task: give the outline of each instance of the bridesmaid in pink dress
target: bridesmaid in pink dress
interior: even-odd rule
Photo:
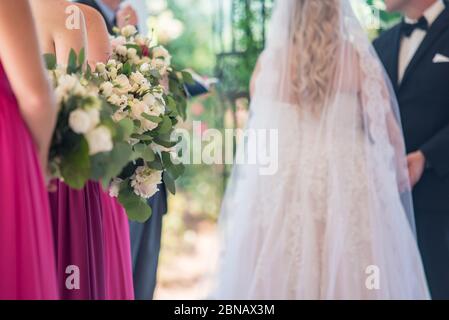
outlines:
[[[55,120],[55,107],[42,63],[28,0],[0,1],[0,4],[0,70],[0,299],[59,299],[56,280],[55,257],[48,199],[41,168],[46,166],[49,145]]]
[[[134,299],[133,290],[129,233],[126,214],[113,198],[103,191],[99,183],[90,181],[81,191],[72,189],[59,180],[56,184],[56,192],[50,192],[50,201],[53,218],[56,248],[58,283],[63,299],[91,300],[114,299]],[[71,48],[78,52],[82,48],[87,48],[86,53],[91,65],[98,61],[106,62],[110,54],[110,45],[103,19],[96,11],[82,7],[80,29],[69,30],[65,27],[66,13],[67,6],[74,4],[63,0],[48,0],[31,2],[37,22],[38,33],[44,52],[55,53],[59,63],[66,63]],[[79,273],[79,288],[66,286],[66,280],[68,276],[66,272],[67,266],[77,266]],[[48,19],[51,11],[52,19]],[[126,222],[126,228],[122,227]]]

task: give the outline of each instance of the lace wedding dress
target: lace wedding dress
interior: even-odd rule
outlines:
[[[260,60],[261,70],[256,82],[256,89],[247,130],[274,130],[278,133],[277,152],[278,171],[273,175],[261,175],[262,164],[236,165],[223,204],[220,223],[223,238],[220,268],[213,298],[224,299],[428,299],[429,295],[415,236],[410,190],[408,186],[404,144],[394,94],[378,59],[347,1],[331,0],[340,3],[340,26],[336,26],[342,40],[335,58],[339,62],[333,83],[321,110],[302,104],[293,93],[291,69],[295,69],[296,55],[291,53],[302,48],[289,48],[291,42],[287,32],[298,15],[296,6],[307,1],[286,0],[277,3],[271,25],[268,45]],[[273,141],[257,141],[257,136],[249,135],[238,151],[238,156],[250,158],[260,151],[250,146],[270,145]]]

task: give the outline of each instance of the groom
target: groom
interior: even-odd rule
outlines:
[[[373,43],[393,83],[399,104],[408,155],[408,164],[411,182],[414,188],[413,192],[418,241],[432,296],[435,299],[449,299],[449,2],[445,0],[385,0],[388,11],[404,13],[405,19],[399,24],[383,34]]]

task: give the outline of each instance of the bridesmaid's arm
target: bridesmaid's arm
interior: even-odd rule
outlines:
[[[111,43],[109,38],[109,34],[104,19],[98,11],[88,6],[81,4],[77,4],[82,10],[85,18],[89,51],[88,52],[87,59],[90,65],[94,70],[96,63],[101,62],[106,63],[111,55]]]
[[[21,113],[36,143],[43,168],[46,168],[49,147],[56,120],[56,108],[54,99],[43,64],[43,60],[40,51],[33,19],[29,5],[28,0],[17,0],[15,1],[0,1],[0,58],[14,92],[18,100]]]
[[[68,63],[70,52],[73,49],[78,55],[82,48],[84,49],[87,56],[89,49],[87,43],[87,35],[85,21],[85,17],[82,11],[80,11],[79,18],[80,23],[78,28],[70,29],[66,28],[66,16],[61,16],[59,20],[58,18],[55,25],[50,27],[54,30],[52,33],[55,48],[56,56],[58,64],[67,65]],[[45,14],[42,14],[37,21],[40,23],[45,23],[41,20],[45,19]],[[69,6],[74,5],[69,2],[64,5]]]

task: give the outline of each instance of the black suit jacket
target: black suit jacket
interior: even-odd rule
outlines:
[[[110,34],[114,34],[113,31],[113,29],[115,25],[115,21],[114,19],[114,23],[111,24],[107,19],[105,14],[94,0],[77,0],[74,2],[82,4],[87,5],[93,8],[99,12],[100,12],[104,19],[105,20],[108,31]]]
[[[424,154],[430,166],[425,172],[423,178],[414,189],[415,210],[417,214],[449,213],[449,63],[432,63],[436,54],[441,54],[449,57],[449,5],[446,0],[446,9],[432,25],[418,50],[410,63],[400,84],[398,84],[398,66],[401,35],[401,28],[400,24],[385,32],[373,43],[393,83],[399,104],[407,150],[409,152],[421,150]]]

